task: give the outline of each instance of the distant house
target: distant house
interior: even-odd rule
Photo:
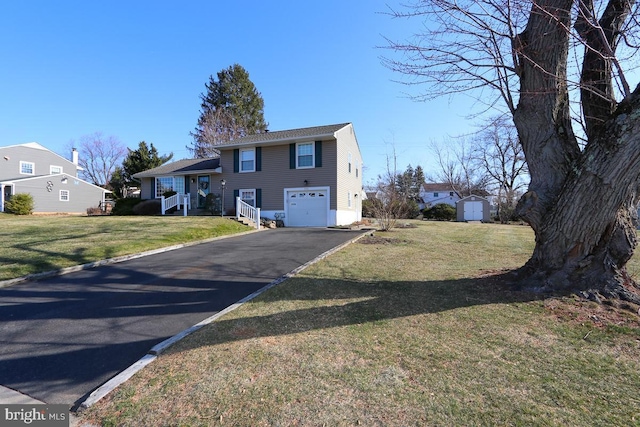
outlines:
[[[5,212],[5,204],[14,194],[30,193],[34,200],[34,213],[70,213],[75,214],[86,213],[88,208],[104,206],[105,196],[109,191],[78,178],[78,152],[74,150],[72,154],[72,161],[68,160],[35,142],[22,144],[0,147],[0,212]]]
[[[456,203],[460,198],[457,193],[453,191],[451,185],[446,183],[424,183],[421,188],[420,197],[424,203],[419,204],[421,209],[433,206],[440,203],[446,203],[456,208]]]
[[[239,210],[238,200],[252,208],[260,208],[260,217],[281,219],[286,226],[304,227],[346,225],[362,219],[362,157],[352,123],[330,125],[270,132],[246,136],[216,147],[220,152],[220,158],[181,160],[133,175],[141,181],[141,198],[161,198],[163,193],[168,190],[176,191],[180,200],[183,194],[189,194],[191,208],[204,208],[207,194],[223,194],[225,213],[230,214]]]

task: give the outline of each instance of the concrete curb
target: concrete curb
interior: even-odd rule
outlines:
[[[46,272],[38,273],[4,281],[0,281],[0,288],[8,287],[22,282],[58,276],[70,273],[122,262],[129,260],[174,250],[182,248],[211,242],[228,238],[235,237],[262,231],[263,230],[250,230],[245,232],[215,237],[207,239],[179,244],[134,254],[121,256],[107,259]]]
[[[290,278],[293,277],[305,269],[362,238],[370,232],[370,231],[364,231],[357,236],[344,243],[326,251],[315,258],[289,272],[273,281],[251,294],[191,327],[184,330],[151,348],[147,354],[122,372],[118,374],[91,393],[78,407],[78,412],[82,412],[92,406],[149,364],[156,360],[158,356],[168,348],[184,338],[228,313],[240,307],[245,303],[252,300],[263,293]]]

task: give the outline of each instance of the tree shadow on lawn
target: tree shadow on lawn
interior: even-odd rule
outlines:
[[[222,318],[199,331],[192,337],[185,340],[168,351],[172,352],[246,339],[279,336],[394,319],[417,315],[435,313],[479,305],[521,303],[543,299],[540,295],[512,290],[509,283],[514,277],[512,271],[475,278],[437,281],[391,281],[369,282],[339,279],[301,278],[290,279],[254,300],[259,306],[245,305],[250,312],[248,316],[228,319]],[[250,314],[265,309],[269,314]]]

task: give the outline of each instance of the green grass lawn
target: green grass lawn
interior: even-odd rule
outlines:
[[[320,262],[178,343],[106,398],[85,412],[81,417],[98,425],[127,426],[193,425],[266,426],[278,425],[447,426],[592,426],[619,426],[640,425],[640,327],[637,314],[570,298],[539,300],[535,296],[506,290],[496,278],[523,264],[533,249],[533,236],[529,227],[476,224],[416,222],[417,228],[406,228],[365,238]],[[638,271],[635,259],[630,266],[633,272]]]
[[[39,273],[148,250],[245,231],[250,229],[234,221],[206,216],[201,217],[155,216],[147,217],[127,216],[18,216],[0,213],[0,281],[23,276],[29,274]]]

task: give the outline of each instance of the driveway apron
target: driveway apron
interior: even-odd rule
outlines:
[[[357,236],[358,232],[326,229],[292,229],[286,228],[232,237],[33,282],[27,282],[0,289],[0,384],[50,404],[76,404],[97,387],[136,361],[156,344],[218,312],[321,254]]]

